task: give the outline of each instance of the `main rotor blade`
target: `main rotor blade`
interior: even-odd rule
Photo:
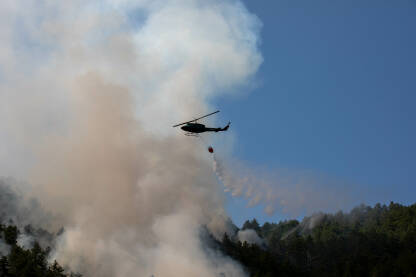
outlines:
[[[211,113],[195,119],[185,122],[178,124],[177,124],[171,127],[176,127],[189,123],[193,122],[198,120],[209,116],[217,113],[221,111],[218,110],[216,111]]]

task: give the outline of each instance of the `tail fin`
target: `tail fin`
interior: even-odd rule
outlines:
[[[231,122],[227,122],[229,123],[221,130],[226,131],[227,131],[229,127]]]

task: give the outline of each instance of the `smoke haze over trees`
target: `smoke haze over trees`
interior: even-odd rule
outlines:
[[[260,226],[256,220],[246,221],[242,229],[249,228],[257,233],[265,241],[266,246],[243,242],[225,235],[219,247],[226,253],[243,264],[251,276],[414,276],[416,269],[416,204],[407,207],[393,202],[387,206],[378,204],[373,207],[362,205],[355,208],[348,213],[339,212],[334,214],[319,213],[309,217],[305,217],[301,222],[294,220],[282,221],[278,223],[266,223]]]
[[[233,259],[242,265],[242,274],[253,276],[412,276],[416,269],[416,204],[407,207],[396,203],[391,203],[387,206],[378,204],[373,207],[362,205],[356,207],[348,213],[339,212],[332,214],[318,213],[305,217],[302,221],[290,220],[260,225],[256,219],[246,221],[240,230],[229,221],[229,229],[220,238],[207,228],[199,228],[198,235],[203,243],[206,252],[216,256],[223,255],[223,259]],[[55,218],[52,213],[45,213],[35,199],[26,199],[24,195],[14,189],[17,185],[15,180],[2,178],[0,182],[0,206],[2,212],[0,226],[0,276],[79,276],[66,266],[61,266],[55,258],[55,252],[66,231],[62,228],[52,231],[52,226],[47,223]],[[220,272],[218,276],[230,276]],[[44,221],[36,222],[39,217]],[[129,230],[124,230],[126,236]],[[90,274],[83,276],[95,276]]]

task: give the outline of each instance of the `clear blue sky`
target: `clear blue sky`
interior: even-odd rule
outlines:
[[[263,24],[261,50],[265,60],[256,77],[258,85],[246,96],[218,98],[215,103],[222,111],[221,118],[233,120],[232,127],[237,136],[234,155],[238,158],[253,164],[276,168],[307,169],[337,177],[376,193],[366,201],[370,204],[391,200],[406,204],[416,202],[416,52],[416,2],[411,0],[386,1],[380,0],[346,1],[300,0],[251,1],[245,0],[248,10],[257,15]],[[261,208],[246,208],[246,201],[228,198],[228,209],[235,222],[239,225],[247,218],[255,217],[262,221],[275,221],[289,217],[279,214],[269,217],[264,215]],[[388,195],[383,195],[382,191],[388,191]]]

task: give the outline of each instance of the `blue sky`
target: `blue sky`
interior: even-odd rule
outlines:
[[[257,15],[263,24],[260,49],[265,59],[256,77],[256,86],[243,96],[229,96],[216,99],[215,105],[222,109],[221,119],[231,119],[236,138],[234,156],[248,163],[269,168],[287,168],[295,170],[311,170],[319,174],[324,174],[350,183],[358,197],[368,204],[393,200],[405,204],[415,203],[416,190],[415,184],[416,168],[416,108],[416,3],[412,1],[325,1],[321,0],[307,1],[280,0],[276,1],[245,1],[248,10]],[[291,217],[284,214],[266,216],[262,211],[262,207],[248,208],[245,200],[227,197],[227,208],[236,224],[240,225],[245,219],[255,217],[261,221],[275,221]]]

